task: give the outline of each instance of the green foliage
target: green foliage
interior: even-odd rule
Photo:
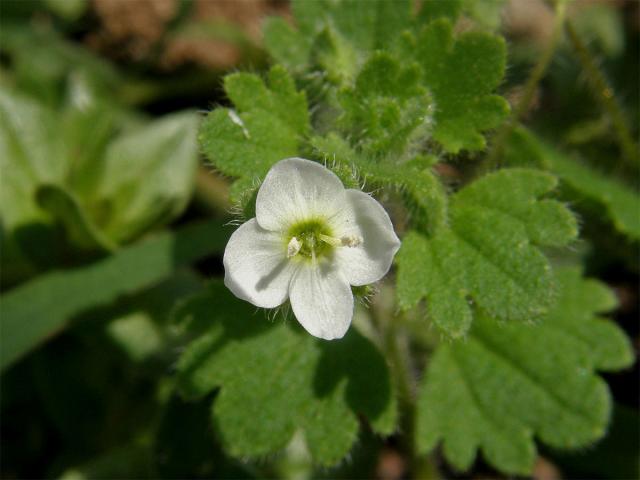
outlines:
[[[98,103],[80,108],[72,105],[61,112],[54,111],[15,92],[0,88],[0,114],[3,126],[0,130],[1,202],[2,223],[7,251],[2,263],[8,267],[8,279],[19,278],[41,266],[33,253],[36,248],[25,243],[21,232],[32,229],[52,230],[56,220],[65,227],[68,243],[85,250],[113,250],[119,245],[133,240],[149,229],[165,224],[182,212],[191,195],[197,163],[196,133],[199,119],[193,112],[172,114],[125,133],[117,133],[116,122],[123,119],[117,113]]]
[[[366,62],[356,78],[354,86],[342,90],[339,94],[339,102],[343,112],[338,124],[342,126],[346,136],[365,155],[376,158],[382,158],[387,154],[398,154],[404,152],[412,137],[424,138],[429,129],[433,107],[431,98],[426,89],[421,84],[421,73],[417,63],[404,67],[388,53],[376,53]]]
[[[390,187],[402,192],[410,211],[415,229],[432,232],[439,228],[446,223],[446,216],[447,200],[443,185],[429,168],[438,160],[431,156],[417,156],[399,166],[395,166],[388,163],[371,161],[351,148],[347,142],[336,134],[331,133],[325,137],[312,137],[311,142],[314,156],[318,157],[331,165],[336,174],[340,177],[345,185],[351,188],[358,188],[360,182],[370,186]]]
[[[416,17],[412,19],[410,2],[385,0],[370,2],[344,0],[339,2],[301,1],[293,2],[293,12],[300,31],[295,30],[280,19],[270,20],[265,31],[267,48],[275,59],[299,76],[307,73],[307,78],[323,73],[330,84],[320,88],[320,94],[330,104],[334,95],[326,91],[332,86],[339,90],[339,102],[351,132],[372,151],[390,149],[389,143],[403,144],[410,132],[425,142],[431,138],[441,144],[445,151],[457,154],[461,149],[482,150],[485,146],[484,132],[498,126],[508,115],[508,104],[503,98],[492,93],[500,84],[505,71],[506,51],[504,39],[490,33],[466,32],[454,39],[452,23],[462,8],[473,12],[472,2],[426,2]],[[417,124],[430,124],[433,116],[433,127],[414,131]],[[361,138],[364,133],[369,143]]]
[[[149,123],[143,127],[121,135],[107,146],[100,174],[100,181],[95,186],[95,196],[86,200],[89,205],[96,205],[95,217],[107,210],[100,224],[106,235],[118,243],[127,242],[156,225],[163,224],[172,219],[183,210],[191,195],[197,163],[196,133],[199,119],[193,112],[180,112]],[[144,176],[144,182],[139,181]]]
[[[0,43],[11,59],[13,67],[7,84],[15,85],[20,91],[50,107],[59,107],[66,102],[91,99],[95,96],[106,97],[113,103],[113,91],[121,85],[122,79],[120,73],[107,62],[74,43],[65,41],[61,35],[40,23],[28,28],[8,21],[0,29]],[[58,7],[65,6],[70,11],[75,2],[77,10],[81,7],[78,0],[63,1],[52,0]],[[30,2],[24,5],[34,6],[36,2]]]
[[[579,195],[596,202],[603,207],[615,229],[635,240],[640,239],[640,195],[637,190],[612,176],[609,176],[586,164],[569,157],[537,137],[523,127],[515,129],[509,140],[506,156],[508,161],[512,163],[528,163],[541,166],[553,172],[567,185]]]
[[[146,287],[166,277],[179,267],[213,252],[220,251],[226,243],[226,234],[221,231],[217,222],[211,222],[186,227],[174,234],[164,233],[139,244],[123,249],[117,254],[91,265],[78,269],[45,274],[1,296],[2,314],[0,318],[2,333],[0,340],[0,367],[2,371],[41,342],[62,328],[71,317],[90,307],[111,302],[121,294]]]
[[[614,262],[640,239],[640,197],[635,180],[622,177],[639,165],[611,158],[613,131],[626,152],[633,132],[611,98],[613,84],[631,92],[624,113],[636,117],[633,79],[638,70],[617,5],[568,12],[565,25],[560,1],[551,42],[545,45],[510,35],[508,78],[505,41],[499,33],[504,0],[291,0],[291,19],[267,19],[263,42],[276,65],[263,72],[221,74],[190,67],[179,73],[155,63],[184,40],[225,41],[237,46],[244,64],[262,68],[265,53],[236,24],[191,20],[195,2],[183,2],[170,16],[159,41],[141,58],[114,66],[85,47],[102,36],[103,22],[81,23],[105,12],[85,0],[4,3],[0,27],[0,215],[2,288],[0,324],[3,436],[3,477],[265,478],[304,477],[367,478],[380,475],[390,447],[404,460],[403,478],[442,477],[442,459],[464,471],[479,454],[506,475],[531,475],[538,441],[546,446],[543,454],[569,476],[614,475],[637,470],[634,412],[610,426],[612,398],[597,372],[623,369],[634,361],[628,338],[616,325],[598,316],[616,307],[614,295],[601,283],[583,278],[578,262],[594,275],[605,270],[622,292],[631,286]],[[368,308],[356,307],[352,327],[344,338],[329,343],[309,336],[288,314],[288,304],[265,319],[247,302],[234,298],[219,279],[220,257],[231,230],[214,221],[154,235],[153,230],[213,211],[228,188],[197,174],[197,141],[212,167],[232,179],[228,194],[246,219],[254,217],[256,194],[264,174],[279,160],[297,155],[324,163],[349,188],[371,191],[385,206],[403,243],[393,272],[380,284],[353,288],[356,298],[373,297]],[[561,63],[551,57],[565,27],[576,37],[588,36],[607,57],[611,83],[582,48],[578,48],[584,72],[577,70],[564,50]],[[554,100],[551,112],[544,101],[526,113],[533,123],[572,143],[571,157],[517,124],[535,90]],[[173,110],[175,100],[219,105],[200,122],[195,112],[178,112],[151,119],[150,112]],[[565,249],[577,236],[577,223],[568,205],[582,214],[586,240],[575,253]],[[600,116],[574,79],[585,75],[604,109]],[[609,430],[609,436],[592,449],[575,452],[582,471],[561,458],[597,441]],[[540,46],[545,50],[527,83],[522,77]],[[501,92],[523,104],[506,124],[509,108]],[[195,187],[198,201],[180,219]],[[222,82],[226,99],[210,86]],[[114,54],[107,38],[99,51]],[[612,229],[599,236],[603,218]],[[487,173],[499,161],[510,167]],[[133,36],[121,46],[136,46]]]
[[[407,37],[405,49],[412,53],[423,69],[425,83],[432,91],[436,105],[433,138],[440,143],[448,152],[457,153],[462,149],[481,150],[486,146],[481,132],[497,127],[506,117],[509,111],[507,102],[502,97],[490,93],[500,84],[504,74],[506,55],[506,47],[503,39],[487,33],[469,32],[454,39],[451,24],[445,20],[438,20],[431,23],[413,38]]]
[[[297,155],[301,137],[307,133],[309,126],[306,98],[304,92],[297,92],[292,79],[282,67],[273,67],[269,73],[267,85],[256,75],[245,73],[232,74],[225,78],[225,91],[238,110],[220,108],[211,112],[203,122],[199,137],[202,150],[211,162],[223,173],[233,177],[245,177],[243,185],[251,184],[255,178],[261,179],[272,164],[279,160]],[[245,189],[237,189],[234,200],[238,201]]]
[[[414,232],[406,235],[397,258],[398,267],[398,298],[401,309],[413,308],[422,298],[426,298],[430,318],[445,333],[453,337],[463,336],[471,326],[472,314],[470,299],[493,316],[513,320],[530,320],[546,313],[553,302],[553,281],[550,266],[536,245],[563,245],[571,241],[577,234],[576,222],[570,212],[559,202],[547,199],[536,200],[556,187],[554,177],[534,170],[513,169],[499,171],[476,180],[450,198],[448,226],[437,231],[430,238]]]
[[[88,6],[87,0],[44,0],[44,2],[48,8],[59,16],[68,21],[72,21],[76,20],[84,14]]]
[[[345,457],[356,440],[359,427],[358,414],[365,415],[376,432],[388,434],[394,430],[396,419],[395,402],[385,360],[369,341],[353,329],[339,342],[323,342],[311,337],[298,326],[285,323],[279,316],[275,325],[254,315],[252,306],[233,297],[220,282],[213,282],[208,293],[196,297],[179,308],[175,315],[186,330],[198,336],[183,353],[178,364],[178,386],[188,397],[200,397],[220,386],[220,391],[213,403],[212,413],[215,426],[224,448],[235,457],[257,457],[278,451],[285,447],[297,429],[303,430],[311,455],[321,465],[333,465]]]
[[[153,448],[153,463],[158,477],[163,478],[229,478],[246,479],[255,478],[248,468],[244,468],[226,457],[215,442],[214,436],[210,426],[210,403],[208,398],[196,403],[192,402],[187,402],[174,395],[168,401],[162,413],[162,417]]]
[[[442,439],[445,457],[458,469],[467,469],[473,462],[477,449],[481,449],[486,460],[500,470],[513,474],[530,474],[535,458],[534,435],[547,445],[557,448],[575,448],[591,444],[605,434],[612,405],[605,382],[594,374],[594,370],[611,370],[626,367],[634,361],[629,343],[622,331],[608,321],[598,318],[597,314],[611,309],[616,305],[615,296],[598,281],[582,279],[579,269],[569,268],[558,271],[559,293],[558,302],[536,326],[519,322],[498,323],[484,313],[477,316],[466,342],[459,342],[439,346],[428,366],[419,393],[417,443],[422,452],[430,451]]]

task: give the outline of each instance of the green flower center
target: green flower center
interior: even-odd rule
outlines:
[[[285,237],[288,251],[288,256],[299,256],[304,258],[311,259],[315,255],[316,259],[329,255],[333,250],[333,245],[326,239],[332,239],[333,233],[327,224],[323,219],[311,219],[291,225]]]

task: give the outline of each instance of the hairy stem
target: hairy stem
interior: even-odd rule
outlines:
[[[555,18],[553,32],[545,48],[531,72],[524,86],[522,95],[517,105],[514,107],[511,115],[498,132],[494,141],[493,146],[486,158],[484,165],[485,169],[492,169],[499,165],[499,161],[504,149],[504,145],[517,122],[525,115],[530,106],[538,86],[545,74],[552,60],[558,44],[562,36],[563,28],[565,22],[566,2],[562,0],[555,1]]]
[[[574,28],[570,21],[565,26],[569,39],[576,53],[582,67],[587,74],[587,82],[596,100],[609,117],[625,160],[629,165],[636,169],[640,166],[640,149],[634,140],[626,122],[621,106],[614,96],[613,91],[604,74],[597,64],[593,56]]]

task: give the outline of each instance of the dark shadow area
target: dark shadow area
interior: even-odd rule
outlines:
[[[352,327],[341,341],[326,341],[316,340],[321,351],[321,355],[314,379],[314,391],[318,397],[324,397],[332,393],[343,379],[347,379],[346,399],[350,408],[355,412],[364,414],[370,420],[374,421],[383,413],[389,402],[392,394],[392,390],[388,367],[384,358],[372,343],[361,335]]]

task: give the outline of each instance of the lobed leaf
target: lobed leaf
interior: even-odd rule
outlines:
[[[341,179],[346,186],[359,189],[361,183],[367,186],[380,186],[393,188],[403,193],[410,210],[414,227],[431,234],[447,223],[447,200],[443,185],[430,169],[438,160],[432,156],[417,156],[398,165],[370,160],[355,151],[348,142],[335,133],[331,133],[324,137],[312,137],[310,142],[314,150],[314,155],[332,165],[332,169]]]
[[[451,197],[447,227],[438,230],[430,237],[411,231],[405,238],[397,258],[398,268],[398,299],[401,309],[413,308],[422,298],[426,298],[429,316],[442,331],[454,337],[463,336],[469,328],[473,317],[470,300],[494,317],[515,320],[527,320],[546,314],[554,299],[554,283],[549,263],[536,245],[565,245],[577,235],[576,220],[563,205],[553,200],[538,198],[553,189],[557,181],[551,175],[533,170],[517,169],[506,169],[485,176],[467,186]]]
[[[355,52],[357,56],[379,49],[388,48],[390,44],[397,40],[397,34],[410,26],[411,4],[410,0],[383,0],[372,2],[363,2],[356,0],[342,0],[338,1],[324,0],[310,2],[303,0],[293,0],[292,5],[293,13],[300,30],[305,38],[313,38],[329,28],[347,44],[349,49]]]
[[[428,135],[431,126],[433,106],[431,97],[421,83],[421,74],[419,66],[415,63],[405,66],[388,53],[379,52],[372,55],[364,65],[355,80],[355,86],[345,88],[339,92],[338,100],[343,111],[338,122],[353,145],[357,146],[362,155],[380,159],[390,154],[400,158],[405,150],[410,149],[412,139],[417,137],[421,139]]]
[[[597,281],[583,279],[579,270],[572,268],[558,270],[559,300],[538,325],[513,322],[498,324],[486,314],[478,315],[466,341],[440,345],[430,362],[420,388],[418,403],[417,443],[420,451],[427,452],[442,440],[444,456],[457,468],[463,470],[471,466],[477,450],[481,449],[486,460],[496,468],[511,474],[530,474],[536,453],[533,437],[554,448],[574,448],[588,445],[604,435],[610,417],[611,399],[605,383],[593,371],[618,369],[631,365],[633,357],[628,340],[619,328],[595,315],[614,307],[615,301],[610,291]]]
[[[506,58],[506,47],[503,38],[488,33],[466,32],[454,39],[451,23],[445,19],[439,19],[430,23],[414,37],[405,36],[407,55],[411,55],[422,65],[425,85],[431,90],[436,104],[433,138],[441,144],[447,152],[456,153],[463,149],[472,150],[483,150],[486,144],[482,132],[495,128],[506,118],[509,108],[505,99],[492,93],[499,85],[504,75]]]
[[[309,117],[307,109],[306,97],[304,92],[298,92],[292,79],[283,67],[275,66],[268,73],[268,85],[257,75],[246,73],[235,73],[224,77],[224,88],[229,98],[240,113],[260,110],[270,113],[278,118],[294,132],[300,135],[306,134],[309,128]]]
[[[323,465],[333,465],[345,457],[356,440],[358,431],[358,414],[366,415],[375,431],[388,434],[394,429],[396,418],[395,402],[385,360],[370,342],[353,329],[339,342],[322,342],[306,334],[296,325],[290,325],[280,321],[275,326],[254,316],[252,306],[234,298],[220,282],[215,282],[208,293],[193,298],[177,311],[176,315],[189,331],[201,334],[183,353],[178,364],[178,385],[186,395],[200,397],[219,387],[220,391],[213,403],[213,419],[225,450],[237,457],[258,457],[284,449],[298,428],[303,431],[310,451],[315,461]]]
[[[508,141],[506,157],[508,162],[515,163],[527,162],[539,165],[551,171],[573,190],[579,194],[594,201],[603,206],[615,229],[633,239],[640,239],[640,195],[636,189],[577,160],[569,157],[550,146],[523,127],[517,127]]]
[[[307,133],[310,127],[305,93],[295,91],[295,86],[289,74],[280,66],[274,66],[269,73],[267,85],[260,77],[252,74],[242,73],[231,74],[225,78],[225,89],[229,97],[234,103],[238,110],[218,108],[209,113],[200,128],[199,139],[202,150],[215,167],[225,174],[239,178],[240,186],[232,187],[237,198],[242,197],[245,189],[240,187],[253,185],[255,179],[261,179],[273,164],[280,160],[297,154],[301,137]]]

